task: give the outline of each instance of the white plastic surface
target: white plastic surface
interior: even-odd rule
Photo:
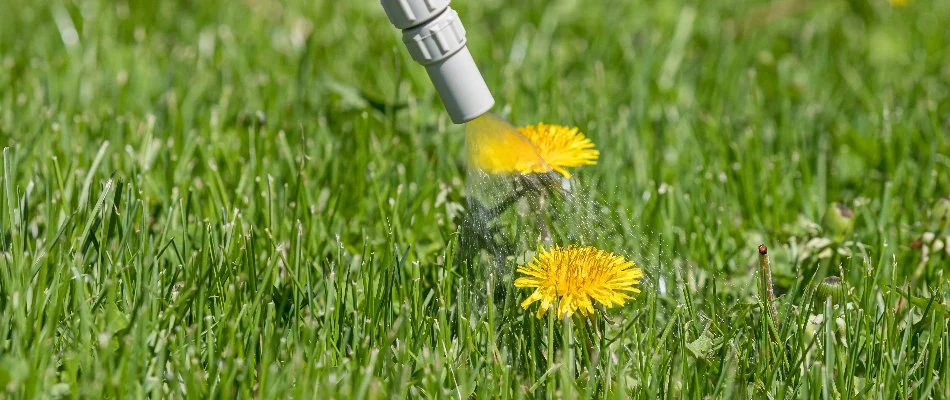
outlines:
[[[405,29],[419,25],[439,14],[448,7],[450,0],[381,0],[381,3],[392,24],[400,29]]]
[[[403,40],[414,60],[425,66],[428,74],[453,122],[459,124],[466,122],[489,111],[494,104],[494,100],[471,55],[466,46],[466,33],[457,12],[448,6],[449,0],[381,0],[382,5],[392,23],[398,28],[403,29]]]
[[[460,51],[442,61],[426,66],[427,71],[430,78],[437,90],[443,103],[453,122],[459,124],[469,121],[489,111],[494,104],[494,100],[467,47],[463,47]]]

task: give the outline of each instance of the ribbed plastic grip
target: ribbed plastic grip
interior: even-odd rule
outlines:
[[[441,60],[455,53],[466,45],[465,31],[455,10],[449,8],[428,23],[414,28],[405,30],[403,34],[403,40],[412,57],[418,62],[424,65],[428,65]]]
[[[400,29],[405,29],[419,25],[439,14],[449,6],[450,0],[385,0],[381,2],[384,9],[392,24]]]

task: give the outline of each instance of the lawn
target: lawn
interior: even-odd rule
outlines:
[[[633,299],[585,318],[535,317],[538,305],[518,306],[532,291],[512,286],[516,267],[530,259],[539,246],[515,214],[492,222],[518,241],[511,254],[497,258],[463,239],[478,205],[470,199],[480,190],[465,160],[465,128],[450,122],[422,67],[413,61],[376,0],[47,1],[5,0],[0,13],[0,144],[3,148],[0,199],[0,388],[3,398],[638,398],[950,399],[950,196],[950,0],[899,0],[550,1],[453,1],[467,28],[470,48],[497,100],[494,112],[520,126],[542,122],[578,127],[601,151],[596,165],[572,168],[575,199],[550,218],[554,243],[578,238],[632,260],[645,274]],[[760,282],[771,276],[773,296]]]

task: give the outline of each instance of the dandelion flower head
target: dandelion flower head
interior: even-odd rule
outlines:
[[[486,172],[494,174],[528,174],[555,171],[567,178],[572,177],[566,168],[596,164],[599,154],[592,141],[582,134],[577,128],[543,123],[516,128],[494,117],[484,116],[470,122],[467,132],[469,159],[474,166]]]
[[[623,305],[626,300],[630,299],[632,294],[641,292],[636,287],[643,275],[642,270],[623,257],[589,246],[554,247],[540,250],[530,263],[518,267],[517,272],[523,275],[515,280],[514,285],[520,288],[535,288],[534,292],[520,304],[526,309],[535,302],[541,301],[537,314],[540,319],[548,309],[555,305],[558,317],[570,316],[576,311],[586,316],[594,312],[593,300],[607,307]]]
[[[546,166],[567,178],[571,176],[566,167],[576,167],[596,164],[599,154],[592,141],[588,138],[575,127],[539,123],[535,125],[531,125],[519,128],[520,133],[526,137],[537,147],[539,155],[547,165]]]

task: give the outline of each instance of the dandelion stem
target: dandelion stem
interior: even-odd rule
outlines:
[[[554,367],[554,327],[556,308],[555,307],[548,310],[548,334],[547,353],[548,367],[547,371],[551,371]],[[546,392],[548,399],[553,399],[553,389],[555,380],[553,374],[548,376],[548,389]]]
[[[488,299],[487,310],[487,325],[489,337],[489,342],[493,365],[497,373],[497,368],[500,363],[496,341],[495,321],[494,320],[495,315],[494,290],[494,273],[490,273],[487,283],[487,295]]]
[[[570,399],[577,398],[574,391],[575,377],[575,357],[573,348],[575,340],[573,330],[573,323],[572,318],[562,315],[562,361],[560,389],[560,395],[562,399]]]
[[[490,218],[495,218],[516,203],[520,199],[524,196],[527,191],[523,189],[516,189],[513,194],[506,198],[490,209],[489,214]]]
[[[546,196],[542,193],[538,195],[536,206],[536,218],[539,234],[539,240],[544,243],[549,244],[551,243],[551,234],[544,214],[544,210],[546,206]]]

